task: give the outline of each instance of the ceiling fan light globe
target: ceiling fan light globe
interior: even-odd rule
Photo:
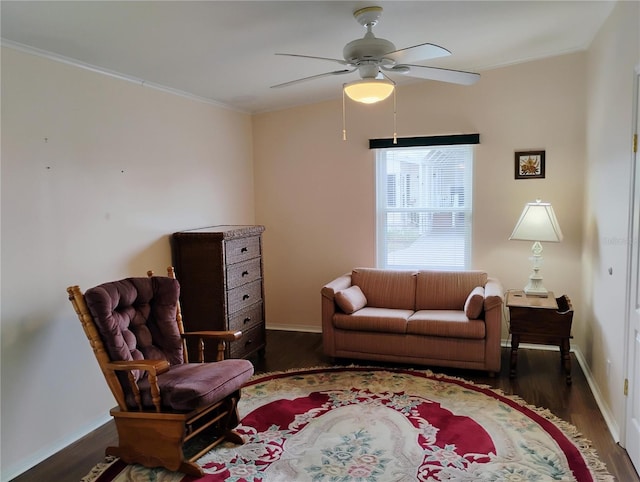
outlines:
[[[345,84],[344,89],[345,94],[351,99],[360,103],[371,104],[379,102],[386,99],[393,93],[394,87],[394,83],[386,79],[376,80],[378,79],[363,79]]]

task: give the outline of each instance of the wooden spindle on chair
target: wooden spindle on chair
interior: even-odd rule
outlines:
[[[128,379],[134,396],[134,398],[139,410],[143,410],[142,402],[141,400],[139,388],[132,370],[127,372]]]
[[[226,343],[223,339],[218,342],[218,347],[217,360],[215,361],[220,361],[224,360],[225,355]]]
[[[152,397],[152,401],[156,409],[156,412],[161,413],[161,401],[160,392],[157,381],[157,376],[153,373],[149,372],[148,374],[151,393]]]
[[[205,344],[204,340],[202,337],[198,338],[198,359],[200,363],[204,363],[205,357],[204,351],[205,349]]]
[[[182,318],[181,313],[181,307],[178,301],[176,316],[176,321],[178,325],[179,332],[182,334],[184,333],[184,327]],[[182,342],[183,348],[183,357],[184,363],[189,363],[188,356],[188,351],[187,346],[186,339],[183,338]],[[175,270],[173,266],[169,266],[167,269],[167,274],[169,278],[176,279]]]

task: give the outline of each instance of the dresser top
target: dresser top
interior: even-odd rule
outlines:
[[[219,225],[186,230],[174,233],[174,237],[188,237],[201,235],[205,235],[210,238],[223,239],[229,239],[241,237],[260,235],[265,229],[263,225]]]

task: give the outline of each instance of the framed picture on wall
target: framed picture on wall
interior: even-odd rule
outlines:
[[[545,178],[545,151],[539,151],[525,151],[515,152],[515,179],[541,179]]]

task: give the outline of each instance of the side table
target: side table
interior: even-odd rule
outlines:
[[[506,306],[508,307],[510,320],[509,329],[512,337],[510,365],[510,378],[514,378],[516,374],[517,362],[517,353],[520,342],[529,343],[558,345],[560,349],[561,363],[565,372],[567,385],[572,384],[571,377],[570,342],[573,311],[570,300],[566,295],[556,298],[551,291],[547,298],[528,296],[521,290],[507,291]]]

